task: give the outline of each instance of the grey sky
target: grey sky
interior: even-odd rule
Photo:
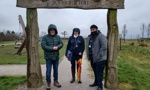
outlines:
[[[57,25],[58,30],[60,37],[61,35],[62,37],[61,32],[66,31],[68,32],[68,36],[70,36],[72,32],[72,29],[76,27],[80,28],[82,37],[83,36],[88,36],[86,35],[90,34],[90,28],[89,30],[90,25],[95,24],[98,26],[102,33],[107,34],[107,9],[86,10],[78,9],[38,9],[38,21],[40,33],[42,32],[40,31],[47,32],[47,28],[50,23]],[[118,17],[119,33],[122,33],[122,28],[124,24],[126,24],[128,32],[127,35],[128,38],[136,38],[136,35],[141,34],[140,28],[142,23],[145,23],[146,25],[150,23],[150,11],[149,13],[150,5],[150,0],[125,0],[125,9],[119,9],[118,12]],[[16,7],[16,0],[1,0],[0,7],[0,31],[5,30],[14,30],[15,32],[19,32],[23,31],[19,27],[18,15],[22,15],[23,19],[26,25],[26,10],[27,9],[23,8]]]

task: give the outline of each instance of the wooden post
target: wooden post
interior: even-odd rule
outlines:
[[[26,34],[25,29],[25,25],[21,15],[19,15],[19,23],[21,24],[24,35],[25,40],[24,38],[23,42],[17,51],[17,53],[15,54],[21,55],[21,53],[25,45]]]
[[[106,69],[105,85],[106,88],[109,88],[113,90],[114,89],[118,88],[118,81],[117,66],[117,62],[116,58],[117,60],[118,50],[118,31],[117,16],[117,9],[108,9],[107,19],[108,29],[107,37],[108,41],[108,61]]]
[[[25,46],[26,39],[25,39],[17,51],[17,53],[15,54],[21,55],[21,53],[23,49]]]
[[[40,65],[39,52],[38,48],[39,42],[39,32],[37,16],[37,9],[29,9],[28,7],[27,12],[27,20],[26,35],[26,41],[27,57],[27,87],[30,88],[37,88],[41,86],[42,86],[43,82],[42,81],[41,66]]]

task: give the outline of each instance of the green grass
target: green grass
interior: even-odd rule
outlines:
[[[15,54],[17,51],[17,49],[14,49],[14,45],[6,45],[2,48],[1,46],[0,49],[0,54],[1,52],[0,57],[0,64],[26,64],[27,62],[27,56],[26,49],[24,48],[21,55],[17,55]],[[39,50],[40,60],[41,64],[45,64],[44,53],[42,49],[40,43],[39,45]],[[67,40],[63,40],[64,46],[60,51],[60,60],[62,58],[65,52],[66,48]],[[6,43],[8,42],[3,42]]]
[[[123,49],[119,52],[118,61],[118,73],[120,85],[122,86],[122,89],[120,90],[149,90],[150,86],[149,81],[150,83],[150,61],[149,63],[150,57],[150,51],[149,47],[146,47],[132,46],[125,45],[121,48]]]
[[[0,76],[0,90],[13,90],[13,89],[16,85],[23,84],[25,81],[26,83],[26,77],[24,76]]]
[[[15,41],[0,41],[0,44],[14,44],[15,46]]]

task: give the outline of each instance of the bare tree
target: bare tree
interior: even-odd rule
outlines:
[[[125,38],[127,34],[126,24],[124,24],[122,32],[123,38],[125,43]]]
[[[47,34],[46,32],[42,31],[41,32],[39,38],[40,42],[41,41],[43,36]]]
[[[147,38],[150,38],[150,23],[148,24],[147,33]]]
[[[66,38],[67,32],[67,31],[61,32],[61,34],[65,36],[63,37]]]
[[[4,41],[5,34],[2,32],[0,32],[0,41]]]
[[[41,30],[40,36],[41,38],[47,34],[46,32],[42,31]]]
[[[144,38],[144,34],[146,29],[146,25],[143,23],[141,27],[141,30],[142,38]]]

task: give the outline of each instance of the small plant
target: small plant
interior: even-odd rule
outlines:
[[[133,46],[134,46],[134,42],[133,42],[128,45]]]

